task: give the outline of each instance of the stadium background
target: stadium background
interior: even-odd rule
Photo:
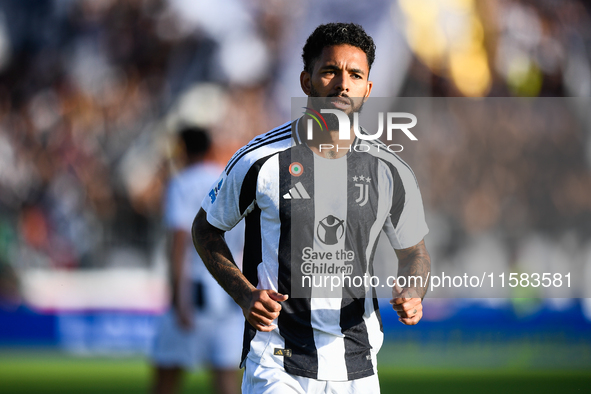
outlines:
[[[143,356],[149,345],[155,317],[165,308],[168,294],[160,207],[164,184],[179,165],[172,137],[178,125],[192,123],[212,127],[215,149],[212,159],[223,162],[247,140],[289,118],[291,96],[301,96],[298,85],[303,41],[316,25],[330,21],[352,21],[362,24],[375,39],[379,50],[372,74],[374,96],[476,98],[481,97],[553,97],[545,109],[509,115],[504,123],[497,123],[510,109],[502,100],[498,111],[459,111],[451,104],[435,114],[446,126],[432,131],[400,155],[412,165],[421,183],[431,233],[427,239],[435,271],[461,269],[462,264],[504,265],[516,273],[541,267],[574,272],[569,297],[553,298],[551,293],[518,291],[509,299],[460,298],[461,294],[425,301],[425,319],[417,327],[402,327],[387,307],[382,308],[387,341],[379,359],[383,392],[406,389],[463,392],[519,392],[585,391],[591,382],[591,175],[591,102],[591,8],[586,1],[449,0],[305,1],[106,0],[0,1],[0,392],[145,392],[150,378]],[[206,376],[197,373],[187,384],[187,391],[207,388]]]

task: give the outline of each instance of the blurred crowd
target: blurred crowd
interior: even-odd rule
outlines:
[[[216,153],[212,159],[224,162],[242,143],[288,119],[290,96],[302,96],[297,87],[301,63],[301,46],[315,25],[331,21],[361,22],[378,43],[375,77],[381,82],[383,96],[492,97],[529,96],[591,96],[591,7],[586,1],[530,0],[377,0],[365,2],[342,1],[228,0],[212,2],[204,0],[4,0],[0,2],[0,299],[17,298],[18,275],[32,268],[67,270],[129,266],[149,266],[162,234],[160,209],[163,187],[175,168],[176,150],[170,137],[184,122],[211,128]],[[402,153],[418,174],[430,218],[435,254],[451,264],[472,246],[491,236],[503,251],[508,264],[515,263],[526,246],[535,242],[564,248],[565,237],[583,260],[591,234],[591,150],[589,100],[582,98],[569,106],[564,99],[551,99],[518,112],[510,101],[486,102],[486,110],[475,101],[468,109],[464,101],[443,101],[433,107],[434,128],[418,143]]]

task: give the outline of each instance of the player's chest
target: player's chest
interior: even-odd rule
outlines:
[[[387,196],[388,191],[383,182],[384,175],[375,161],[344,157],[336,160],[319,159],[311,155],[290,154],[278,158],[270,178],[261,181],[257,190],[259,206],[262,210],[268,210],[283,219],[295,217],[312,219],[317,222],[325,217],[344,218],[375,217],[383,204],[389,200]]]

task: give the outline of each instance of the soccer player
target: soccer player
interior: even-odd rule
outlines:
[[[194,214],[223,168],[205,158],[210,146],[210,139],[205,130],[188,126],[179,132],[180,144],[186,154],[186,167],[170,181],[167,189],[164,209],[165,223],[168,230],[172,301],[172,308],[159,319],[151,360],[155,366],[153,392],[159,394],[172,394],[178,392],[183,372],[199,363],[207,362],[212,369],[216,392],[220,394],[233,394],[238,392],[239,384],[239,364],[243,321],[241,310],[211,276],[190,242],[191,225]],[[240,264],[243,244],[243,225],[226,234],[228,244]]]
[[[379,142],[352,137],[348,140],[339,139],[338,124],[325,115],[327,123],[324,131],[316,127],[310,140],[306,115],[254,139],[234,155],[204,202],[193,223],[193,241],[208,269],[242,309],[246,319],[242,363],[245,370],[242,386],[243,393],[379,393],[376,359],[383,337],[377,301],[372,289],[345,282],[335,290],[302,282],[307,268],[318,276],[330,267],[357,278],[372,272],[373,254],[380,230],[388,238],[399,260],[398,276],[420,276],[424,281],[402,289],[396,284],[391,302],[403,324],[414,325],[422,318],[422,299],[426,293],[430,261],[423,239],[428,231],[417,181],[409,166]],[[358,24],[329,23],[318,27],[307,40],[303,50],[304,69],[300,77],[301,86],[308,99],[308,107],[317,113],[323,108],[343,111],[347,116],[359,111],[365,99],[370,96],[372,85],[368,78],[375,55],[374,42]],[[246,237],[242,272],[234,263],[223,235],[243,218],[246,222]],[[337,145],[356,149],[322,149]]]

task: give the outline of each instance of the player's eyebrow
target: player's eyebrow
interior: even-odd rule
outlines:
[[[332,64],[328,64],[330,65],[325,65],[321,67],[321,70],[332,70],[336,71],[342,69],[336,65]]]
[[[355,68],[351,68],[347,71],[358,74],[365,75],[365,72],[361,69]]]
[[[333,64],[329,64],[322,67],[321,66],[321,71],[327,71],[329,70],[336,71],[341,69],[342,68],[338,66]],[[365,75],[365,73],[362,69],[356,68],[350,68],[346,70],[349,72],[358,74],[362,75]]]

